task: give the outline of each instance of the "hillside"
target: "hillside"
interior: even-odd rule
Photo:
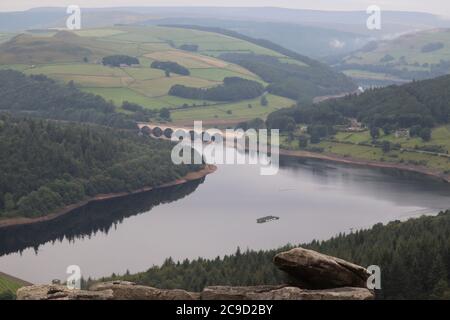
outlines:
[[[401,83],[415,79],[417,80],[436,77],[450,73],[450,29],[433,29],[404,35],[395,39],[369,43],[363,48],[345,56],[335,62],[335,68],[351,77],[361,84],[373,85],[395,83]]]
[[[0,272],[0,300],[5,300],[14,299],[15,297],[16,291],[20,288],[31,284],[27,282],[22,280],[21,280]]]
[[[399,86],[393,85],[388,87],[368,90],[361,94],[355,94],[337,99],[333,99],[307,107],[300,106],[295,108],[280,110],[270,115],[269,120],[274,119],[282,115],[291,115],[297,123],[319,124],[330,125],[343,124],[348,120],[344,118],[356,118],[370,127],[389,127],[390,129],[409,128],[413,126],[432,127],[441,124],[448,124],[450,120],[450,80],[450,76],[443,76],[438,78],[413,82]]]
[[[232,20],[205,18],[178,18],[152,19],[145,22],[149,25],[194,25],[208,27],[217,27],[237,32],[244,35],[254,38],[265,39],[301,54],[317,59],[332,55],[349,53],[363,47],[369,40],[368,36],[361,34],[305,25],[296,23],[269,22],[238,20],[234,19]],[[314,37],[310,36],[314,33]]]
[[[134,191],[146,187],[153,187],[177,180],[190,172],[200,170],[200,165],[174,165],[169,157],[173,146],[170,142],[152,139],[138,135],[136,131],[122,131],[101,126],[17,118],[2,114],[0,118],[0,167],[0,219],[20,217],[34,218],[44,216],[69,205],[73,205],[100,194]]]
[[[450,177],[450,110],[450,76],[443,76],[438,78],[413,82],[399,86],[395,85],[376,89],[367,90],[361,94],[355,94],[307,106],[299,106],[279,110],[269,115],[266,122],[269,127],[282,129],[281,148],[303,154],[304,151],[311,151],[316,154],[321,153],[338,161],[354,161],[369,165],[391,165],[401,169],[414,170],[433,175],[448,181]]]
[[[158,110],[165,108],[171,109],[173,120],[200,119],[247,119],[253,116],[265,117],[268,113],[293,104],[297,97],[275,91],[267,96],[269,105],[263,109],[258,98],[246,99],[231,103],[206,100],[181,98],[168,94],[173,85],[180,85],[202,89],[220,86],[226,77],[237,77],[258,82],[265,86],[269,83],[259,75],[238,64],[221,59],[222,54],[252,54],[275,58],[286,65],[292,65],[299,69],[298,73],[309,75],[315,80],[305,89],[300,90],[299,98],[310,100],[317,95],[326,95],[355,89],[345,76],[337,74],[327,67],[311,59],[291,55],[277,47],[273,49],[252,41],[213,32],[176,28],[119,26],[99,29],[84,29],[75,33],[51,31],[19,35],[0,45],[0,68],[13,68],[29,74],[44,74],[59,81],[68,82],[72,81],[84,91],[100,95],[108,100],[112,100],[120,112],[127,112],[120,107],[124,101],[138,104],[147,109]],[[103,58],[112,55],[125,55],[138,58],[140,65],[113,67],[100,64]],[[167,61],[176,63],[190,71],[187,76],[150,67],[154,61]],[[316,72],[319,65],[321,73]]]
[[[156,112],[144,110],[137,106],[133,113],[130,111],[126,114],[116,112],[116,107],[111,103],[106,101],[98,95],[82,92],[71,83],[68,84],[58,83],[47,77],[40,75],[36,75],[27,76],[17,71],[9,70],[0,70],[0,111],[31,116],[60,120],[93,123],[119,128],[136,129],[135,121],[148,121],[149,118],[156,116]]]

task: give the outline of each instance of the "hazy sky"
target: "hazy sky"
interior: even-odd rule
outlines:
[[[427,12],[443,15],[450,16],[450,0],[347,0],[245,0],[13,0],[0,0],[0,11],[12,11],[29,9],[33,7],[78,5],[82,7],[134,6],[260,6],[267,6],[327,10],[364,10],[370,5],[376,4],[385,10],[414,11]]]

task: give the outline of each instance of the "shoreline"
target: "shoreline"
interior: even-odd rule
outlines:
[[[352,158],[348,158],[336,155],[328,154],[324,154],[307,151],[295,150],[279,149],[279,155],[282,156],[298,158],[322,160],[338,163],[354,165],[367,167],[372,168],[382,168],[395,169],[405,171],[413,172],[436,178],[443,181],[443,182],[450,183],[450,175],[447,175],[439,171],[423,167],[416,166],[397,163],[375,161],[367,160],[363,160]]]
[[[62,208],[57,211],[41,217],[33,218],[20,217],[14,218],[9,218],[4,220],[0,220],[0,230],[4,228],[27,225],[32,224],[54,220],[77,209],[87,205],[93,202],[125,197],[158,189],[161,189],[184,184],[189,182],[198,180],[203,178],[210,174],[214,173],[217,169],[217,167],[213,165],[206,165],[204,168],[198,171],[188,173],[187,175],[176,180],[154,187],[146,187],[129,192],[122,192],[105,194],[101,194],[94,196],[82,201]]]
[[[210,174],[214,173],[218,168],[213,165],[206,165],[205,168],[195,172],[191,172],[179,179],[154,187],[146,187],[129,192],[124,192],[105,194],[100,194],[75,204],[69,205],[45,216],[34,218],[27,218],[23,217],[11,218],[0,220],[0,229],[49,221],[53,220],[74,210],[82,207],[92,202],[101,201],[133,195],[154,190],[183,184],[192,181],[198,180],[205,177]],[[369,168],[394,169],[417,173],[430,177],[437,178],[443,182],[450,183],[450,176],[438,171],[418,166],[394,163],[355,159],[329,154],[323,154],[309,151],[295,150],[279,149],[279,155],[281,156],[294,158],[320,160],[343,164],[354,165]]]

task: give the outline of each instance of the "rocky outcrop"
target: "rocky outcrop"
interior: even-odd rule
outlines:
[[[274,258],[274,264],[279,268],[289,274],[294,283],[302,288],[311,289],[325,289],[343,287],[358,287],[365,288],[367,280],[369,275],[366,269],[360,266],[353,264],[341,259],[319,253],[314,251],[301,248],[297,248],[277,254]]]
[[[346,287],[322,290],[307,290],[296,287],[288,286],[266,286],[244,287],[212,286],[214,287],[208,287],[203,290],[200,296],[202,300],[370,300],[374,298],[373,293],[367,289],[363,288]]]
[[[151,287],[138,285],[132,282],[118,281],[111,281],[113,282],[99,283],[89,289],[95,292],[113,291],[113,299],[118,300],[199,300],[200,294],[178,289],[169,290],[163,289],[159,289]]]
[[[215,286],[207,287],[200,293],[193,293],[178,289],[172,290],[163,290],[155,288],[137,285],[130,282],[112,283],[101,283],[88,290],[70,290],[66,287],[61,285],[38,285],[21,288],[17,291],[17,300],[369,300],[373,299],[373,293],[367,289],[361,288],[348,287],[320,290],[307,290],[296,287],[288,286],[266,286],[244,287]]]
[[[23,300],[369,300],[374,298],[374,293],[366,288],[366,281],[368,274],[364,268],[340,259],[301,248],[296,248],[289,251],[280,253],[274,257],[274,263],[282,270],[289,274],[293,280],[293,284],[273,286],[248,286],[244,287],[216,286],[206,287],[200,294],[178,289],[170,290],[160,289],[139,285],[131,282],[119,281],[106,282],[96,284],[88,290],[69,290],[66,286],[56,285],[41,285],[25,287],[18,290],[16,299]]]
[[[34,285],[20,288],[17,292],[17,299],[20,300],[110,300],[114,298],[114,293],[112,290],[96,291],[74,290],[69,289],[65,286],[61,285]]]

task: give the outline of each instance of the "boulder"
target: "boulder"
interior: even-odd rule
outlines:
[[[61,285],[34,285],[20,288],[17,292],[17,300],[113,300],[113,291],[111,290],[98,291],[94,292],[82,290],[73,290],[69,289],[65,286]]]
[[[314,251],[301,248],[295,248],[291,250],[277,254],[273,260],[275,265],[280,269],[286,272],[291,277],[293,285],[306,289],[324,289],[344,287],[356,287],[367,288],[366,282],[369,274],[365,268],[351,263],[341,259],[319,253]]]
[[[201,300],[370,300],[374,299],[374,294],[370,290],[363,288],[346,287],[320,290],[307,290],[296,287],[288,286],[266,286],[244,287],[212,286],[204,289],[200,297]]]
[[[118,300],[196,300],[200,297],[198,293],[194,293],[179,289],[168,290],[166,289],[159,289],[151,287],[139,285],[132,282],[122,281],[110,281],[112,282],[107,282],[95,284],[89,290],[96,292],[113,291],[113,299]]]

